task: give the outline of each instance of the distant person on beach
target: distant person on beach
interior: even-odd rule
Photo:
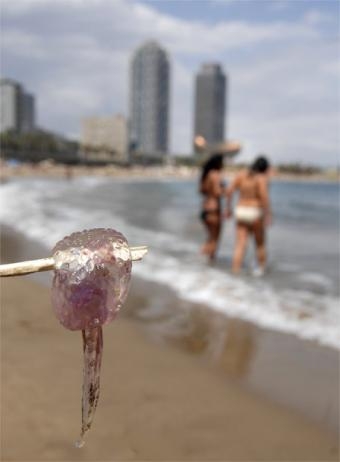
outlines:
[[[200,183],[200,192],[203,196],[202,208],[200,217],[207,231],[207,239],[201,250],[203,254],[207,255],[210,259],[214,259],[216,252],[220,235],[222,221],[221,204],[221,199],[225,192],[225,188],[223,184],[222,172],[223,164],[223,158],[222,154],[215,154],[203,165]]]
[[[239,172],[227,190],[227,197],[226,218],[232,217],[232,199],[235,192],[239,193],[237,205],[235,208],[236,230],[236,241],[233,258],[232,269],[233,273],[239,273],[243,262],[249,236],[253,234],[255,242],[258,267],[253,274],[261,275],[265,272],[266,260],[265,231],[267,226],[271,224],[272,218],[269,196],[268,185],[268,174],[270,165],[267,159],[261,156],[256,159],[249,169]]]

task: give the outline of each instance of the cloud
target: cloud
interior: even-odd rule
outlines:
[[[339,140],[333,134],[336,118],[339,69],[337,63],[337,41],[324,34],[322,26],[329,18],[325,12],[307,9],[301,18],[289,21],[252,22],[223,17],[211,25],[202,20],[189,21],[161,13],[154,7],[133,1],[113,0],[2,0],[2,67],[4,75],[18,79],[37,95],[40,125],[69,135],[79,132],[81,117],[119,112],[127,115],[128,107],[129,65],[132,52],[142,41],[152,38],[157,40],[169,51],[171,64],[171,148],[177,152],[190,152],[193,126],[193,112],[194,75],[202,61],[217,60],[225,66],[230,81],[228,137],[241,139],[245,146],[243,158],[251,157],[255,151],[266,148],[277,161],[297,159],[308,161],[313,150],[313,161],[318,161],[327,147],[327,162],[334,162]],[[334,21],[327,23],[335,30]]]
[[[332,14],[328,14],[322,11],[316,9],[312,9],[308,11],[307,11],[304,16],[304,20],[307,24],[314,25],[318,25],[324,23],[333,22],[334,18]]]
[[[37,59],[42,58],[46,55],[44,47],[41,46],[40,38],[35,36],[32,34],[25,33],[19,30],[13,29],[2,31],[2,47],[5,52],[12,55],[17,56],[20,60],[20,57],[24,57],[28,55]]]
[[[267,3],[270,10],[277,12],[280,12],[289,9],[293,3],[293,2],[285,0],[274,0]]]

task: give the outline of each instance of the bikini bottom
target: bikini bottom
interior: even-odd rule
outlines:
[[[258,221],[262,216],[262,209],[258,207],[254,206],[237,206],[235,210],[235,216],[237,221],[241,223],[248,224],[252,224]]]
[[[206,221],[208,215],[211,214],[220,214],[220,210],[218,209],[209,209],[207,210],[202,210],[200,215],[200,219],[204,222]]]

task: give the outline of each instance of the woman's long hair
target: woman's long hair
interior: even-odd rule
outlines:
[[[262,156],[258,156],[260,157],[256,158],[252,165],[250,167],[250,173],[264,173],[270,168],[270,164],[266,157]]]
[[[204,181],[208,174],[211,170],[221,170],[223,167],[223,155],[221,154],[215,154],[206,161],[202,168],[202,171],[200,183],[201,190]]]

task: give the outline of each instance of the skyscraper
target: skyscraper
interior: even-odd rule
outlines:
[[[226,78],[220,65],[216,63],[208,63],[203,65],[196,77],[195,100],[194,129],[194,139],[197,137],[203,137],[208,144],[215,144],[223,141],[225,136],[225,109],[226,105],[225,101],[226,97]]]
[[[0,79],[1,105],[1,132],[4,132],[8,130],[12,130],[20,133],[33,131],[35,127],[35,113],[34,96],[25,92],[21,84],[11,79]]]
[[[169,95],[169,62],[167,54],[156,42],[150,40],[137,49],[133,56],[131,66],[130,110],[130,144],[136,150],[148,155],[163,155],[167,152],[168,146]]]
[[[25,92],[21,92],[20,102],[20,106],[21,132],[30,132],[34,131],[35,127],[35,99],[33,95]]]

